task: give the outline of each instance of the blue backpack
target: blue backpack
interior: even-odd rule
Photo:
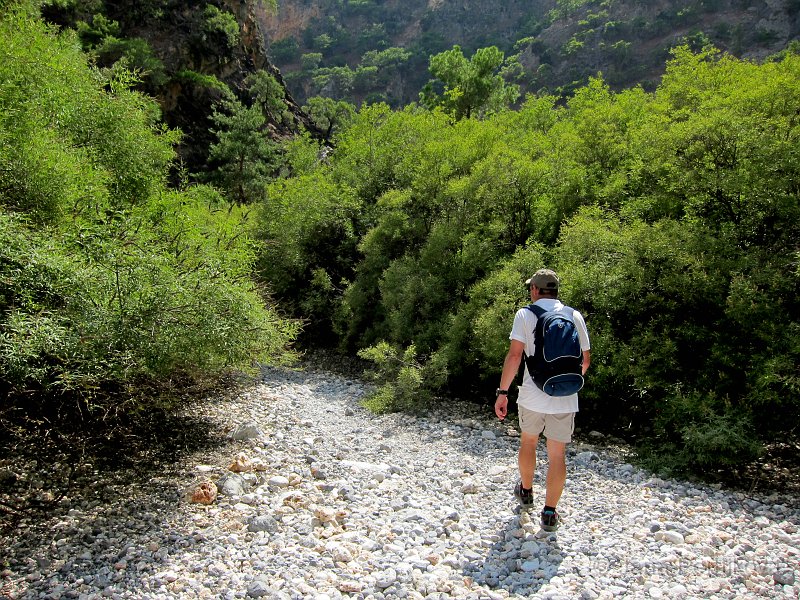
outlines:
[[[584,386],[584,379],[582,375],[582,352],[573,316],[574,310],[565,306],[559,311],[548,311],[540,306],[532,304],[525,307],[537,316],[537,320],[534,332],[535,349],[533,356],[525,356],[525,363],[533,381],[542,391],[551,396],[568,396],[576,393]]]

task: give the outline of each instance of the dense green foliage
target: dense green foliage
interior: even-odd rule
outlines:
[[[315,342],[338,343],[377,363],[392,379],[381,392],[384,407],[409,404],[405,390],[424,390],[426,362],[434,379],[446,371],[449,391],[492,390],[501,371],[513,314],[526,298],[522,283],[536,267],[550,266],[563,276],[562,298],[585,313],[593,342],[593,363],[582,401],[581,421],[630,436],[661,465],[677,469],[707,469],[742,463],[756,455],[762,444],[794,433],[800,412],[800,231],[800,156],[800,57],[793,54],[759,65],[715,53],[677,49],[656,92],[636,88],[615,94],[600,78],[576,90],[563,106],[552,97],[529,97],[519,110],[454,121],[446,112],[411,107],[398,113],[381,104],[365,107],[336,138],[336,149],[325,162],[305,161],[295,177],[271,185],[260,228],[265,241],[261,272],[285,302],[309,319]],[[330,322],[334,335],[324,336]]]
[[[173,192],[164,184],[178,134],[159,125],[159,110],[153,101],[129,89],[132,74],[120,69],[102,72],[89,66],[74,32],[57,33],[32,16],[9,10],[0,19],[0,304],[0,395],[4,417],[12,411],[46,415],[48,404],[67,397],[76,408],[92,408],[140,383],[159,383],[177,375],[216,376],[228,369],[250,369],[260,360],[280,360],[297,327],[276,314],[250,276],[256,248],[246,235],[246,211],[232,205],[213,189],[199,186]],[[122,410],[145,408],[148,397],[140,403]]]

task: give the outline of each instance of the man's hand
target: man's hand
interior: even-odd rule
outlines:
[[[504,420],[507,415],[508,407],[508,399],[506,395],[501,395],[497,397],[495,404],[495,412],[498,417],[501,421]]]

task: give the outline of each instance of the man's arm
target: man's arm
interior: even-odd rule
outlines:
[[[591,357],[588,331],[583,314],[576,310],[573,314],[579,337],[581,348],[586,348],[582,352],[582,375],[585,375],[591,363]]]
[[[500,389],[507,390],[512,383],[518,371],[524,350],[524,346],[523,342],[516,340],[512,340],[507,354],[505,358],[500,383]],[[508,399],[506,395],[502,395],[497,397],[495,404],[495,413],[501,421],[506,417],[508,409]]]
[[[588,350],[582,352],[582,375],[585,375],[590,365],[591,361],[591,352]]]

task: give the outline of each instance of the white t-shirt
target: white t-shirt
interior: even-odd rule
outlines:
[[[540,413],[551,414],[578,412],[578,394],[560,397],[550,396],[537,387],[531,378],[525,365],[522,385],[519,387],[518,405]],[[525,344],[525,354],[531,357],[534,353],[534,334],[537,316],[527,308],[523,308],[517,311],[510,336],[510,340],[517,340]],[[590,347],[589,337],[584,318],[579,311],[574,310],[573,317],[582,351],[588,351]],[[541,298],[535,304],[549,311],[558,311],[565,307],[560,300],[552,298]]]

